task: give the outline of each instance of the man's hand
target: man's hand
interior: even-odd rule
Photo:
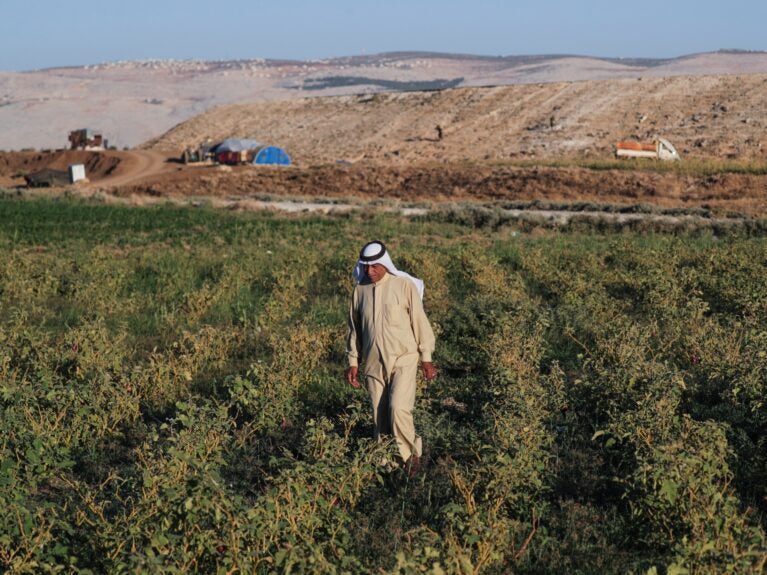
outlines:
[[[347,382],[354,388],[360,388],[361,386],[357,379],[358,373],[358,366],[349,366],[346,371],[345,374]]]
[[[430,381],[436,378],[437,374],[437,370],[433,363],[429,362],[423,362],[422,365],[423,376],[426,381]]]

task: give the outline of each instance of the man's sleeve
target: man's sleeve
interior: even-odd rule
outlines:
[[[353,292],[349,308],[348,323],[348,330],[346,350],[349,367],[358,366],[359,361],[360,333],[358,322],[357,297],[356,287]]]
[[[408,295],[410,307],[410,318],[411,324],[422,362],[431,362],[433,353],[435,346],[435,337],[432,329],[424,310],[422,302],[416,287],[408,280]]]

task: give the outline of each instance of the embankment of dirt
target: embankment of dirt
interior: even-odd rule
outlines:
[[[66,170],[70,164],[84,164],[88,179],[92,181],[99,181],[112,175],[118,168],[121,162],[119,153],[110,151],[99,152],[91,151],[67,150],[65,151],[43,152],[0,152],[0,185],[10,186],[23,185],[24,181],[23,176],[47,168],[59,170]]]
[[[441,165],[397,166],[362,164],[349,166],[331,165],[299,169],[280,169],[245,167],[224,170],[214,166],[174,172],[146,180],[139,185],[124,186],[114,191],[119,196],[140,195],[175,197],[241,197],[270,196],[274,197],[391,199],[408,202],[496,201],[537,200],[626,204],[646,203],[666,207],[682,207],[703,206],[719,212],[761,213],[767,209],[767,176],[731,173],[696,176],[636,170],[595,170],[584,168],[523,167],[457,163]]]

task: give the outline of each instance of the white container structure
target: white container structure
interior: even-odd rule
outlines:
[[[85,166],[82,164],[73,164],[69,166],[69,175],[70,183],[74,184],[79,181],[85,180],[86,178]]]

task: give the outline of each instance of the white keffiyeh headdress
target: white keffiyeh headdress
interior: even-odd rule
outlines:
[[[396,276],[404,277],[413,282],[417,289],[420,298],[423,299],[424,285],[423,281],[403,271],[398,270],[394,265],[383,243],[379,241],[371,241],[362,248],[359,259],[353,271],[353,277],[358,284],[367,277],[364,270],[364,265],[382,264],[392,274]]]

